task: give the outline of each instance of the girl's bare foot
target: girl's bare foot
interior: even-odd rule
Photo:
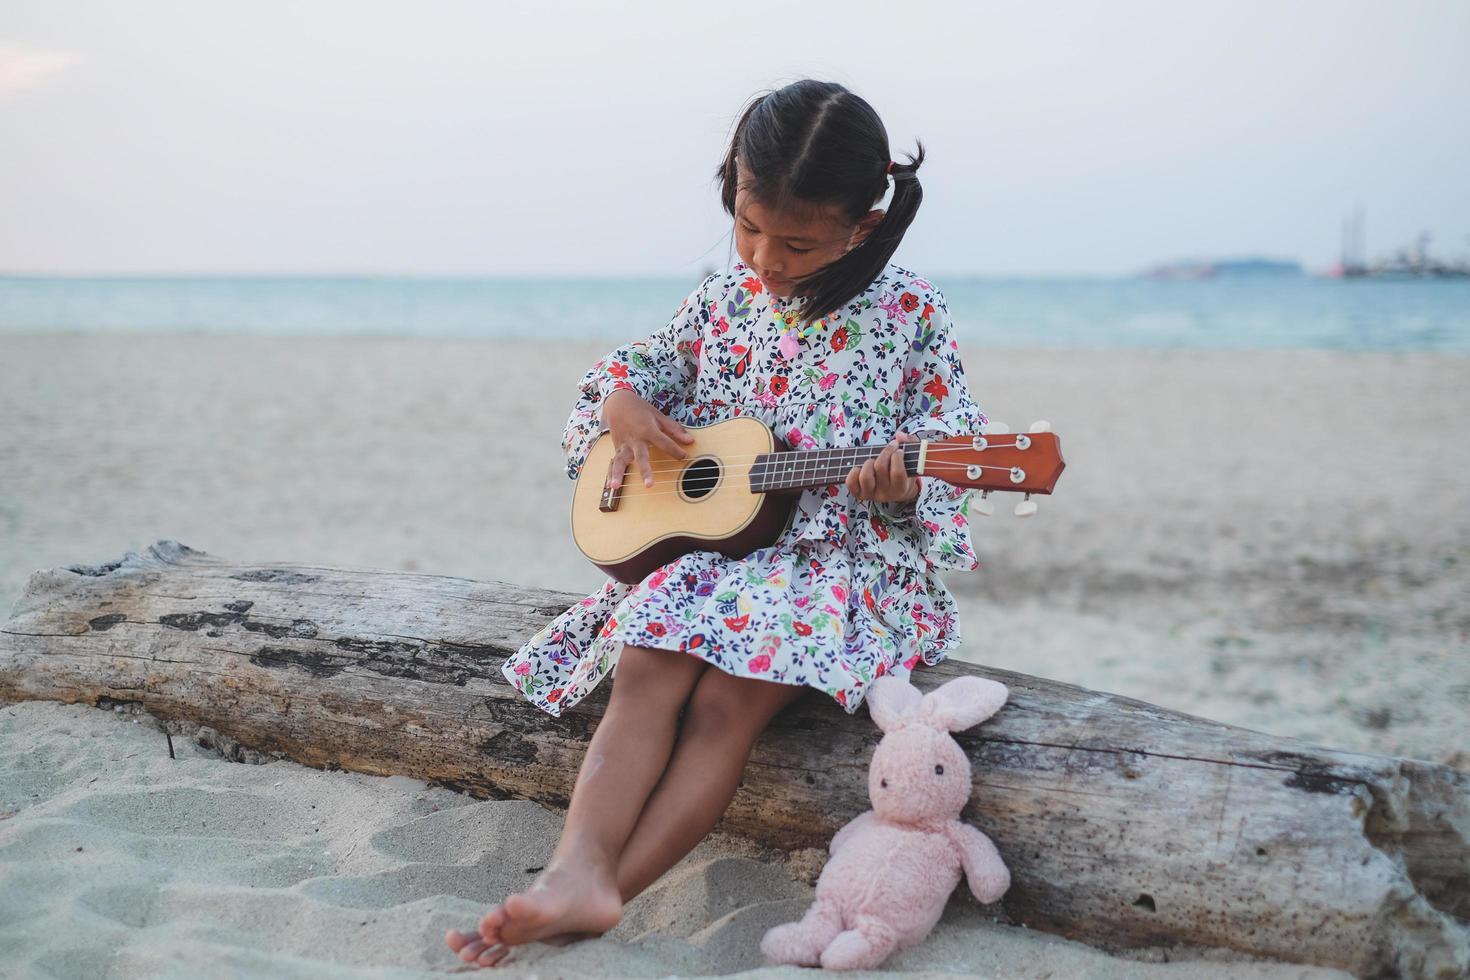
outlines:
[[[585,863],[570,862],[560,867],[548,867],[531,886],[490,909],[480,923],[478,935],[450,929],[445,942],[464,962],[487,966],[497,966],[509,953],[512,946],[536,940],[549,945],[564,945],[574,941],[599,935],[616,925],[621,917],[621,898],[611,874]]]
[[[486,941],[513,945],[571,934],[601,934],[614,927],[621,919],[622,903],[614,871],[601,862],[572,859],[548,866],[527,890],[509,896],[502,904],[488,912],[480,926],[481,935]]]

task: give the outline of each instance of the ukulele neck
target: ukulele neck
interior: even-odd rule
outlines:
[[[759,493],[807,489],[844,483],[850,469],[880,455],[885,444],[845,448],[804,451],[791,451],[762,454],[755,459],[750,471],[751,491]],[[921,475],[923,459],[928,442],[918,441],[901,444],[905,470],[909,476]]]

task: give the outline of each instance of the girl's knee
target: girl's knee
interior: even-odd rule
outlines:
[[[676,708],[681,707],[688,698],[705,666],[703,661],[678,652],[624,645],[613,678],[612,698],[618,701],[632,700],[643,703],[669,704]]]
[[[750,738],[757,736],[780,710],[798,698],[804,689],[796,686],[733,676],[711,666],[700,679],[689,700],[684,724],[727,734],[741,733]]]

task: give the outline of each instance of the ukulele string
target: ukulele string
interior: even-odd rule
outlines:
[[[745,466],[729,466],[712,475],[693,475],[678,481],[681,486],[698,489],[718,484],[729,476],[749,476],[758,464],[750,464]],[[969,465],[977,465],[980,469],[1009,472],[1015,467],[998,464],[968,464],[931,458],[927,461],[926,472],[915,476],[929,475],[938,476],[947,468],[951,472],[966,472]],[[776,482],[786,479],[807,476],[813,476],[822,471],[821,467],[809,468],[805,471],[799,467],[795,469],[773,467],[766,470],[762,475]],[[630,466],[628,478],[623,485],[640,483],[642,474]],[[652,469],[656,477],[681,470],[682,466]],[[847,471],[860,464],[843,467],[842,479],[834,480],[833,484],[844,482]],[[837,468],[840,464],[833,463],[826,466],[828,470]],[[664,492],[682,492],[677,490]]]
[[[662,495],[686,493],[691,489],[710,489],[722,481],[723,476],[691,478],[682,482],[679,488],[671,490],[655,490],[643,488],[640,480],[625,481],[622,485],[636,488],[638,497],[649,497]],[[940,462],[934,472],[927,472],[923,475],[943,479],[939,470],[947,466],[951,472],[964,473],[968,468],[968,464]],[[1013,468],[1008,466],[982,464],[980,468],[1007,471]],[[820,486],[839,485],[845,483],[845,479],[818,485]],[[732,475],[748,474],[749,470],[742,471],[731,467]],[[781,488],[782,489],[802,489],[798,487]]]
[[[789,453],[794,456],[822,452],[841,452],[849,450],[841,448],[828,450],[774,451],[761,453],[703,457],[721,462],[747,460],[753,461],[762,455],[779,456]],[[680,471],[702,457],[696,451],[694,455],[681,461],[674,461],[671,466],[662,462],[651,467],[654,474]],[[925,457],[930,458],[943,453],[968,452],[978,452],[971,446],[946,446],[930,446]],[[986,449],[1016,448],[1014,443],[1008,444],[988,444]],[[784,463],[773,463],[769,464],[774,468],[786,468]],[[855,459],[852,465],[860,465],[867,459]],[[798,467],[809,464],[798,460],[794,463]],[[865,458],[876,458],[876,454]],[[829,459],[828,463],[836,463]]]

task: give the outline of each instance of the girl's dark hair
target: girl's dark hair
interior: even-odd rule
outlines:
[[[836,204],[845,219],[856,224],[884,194],[890,153],[886,129],[870,104],[840,84],[807,79],[756,96],[741,114],[724,159],[716,170],[724,209],[735,218],[737,155],[749,174],[748,191],[765,209],[813,213],[821,205]],[[884,269],[914,218],[923,196],[916,172],[924,158],[923,144],[916,140],[918,156],[893,166],[894,193],[882,220],[856,248],[797,282],[804,300],[797,314],[803,323],[821,318],[862,293]]]

